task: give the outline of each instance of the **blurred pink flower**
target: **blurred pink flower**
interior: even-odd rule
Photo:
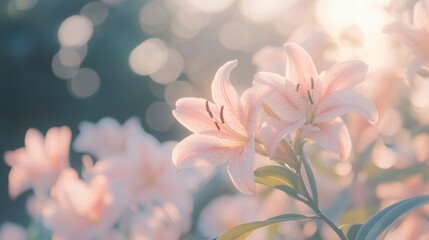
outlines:
[[[305,50],[296,43],[286,43],[285,48],[288,60],[286,70],[286,78],[274,73],[260,72],[255,77],[255,85],[270,85],[278,89],[265,100],[264,108],[271,116],[264,123],[260,131],[260,135],[264,142],[270,155],[274,154],[278,144],[287,134],[299,129],[298,137],[313,140],[324,148],[340,155],[344,159],[348,158],[351,150],[351,143],[349,134],[345,124],[339,116],[348,112],[358,112],[373,124],[378,120],[378,112],[372,102],[365,96],[353,90],[353,87],[364,80],[367,70],[367,65],[357,60],[339,63],[319,75],[315,68],[311,58]]]
[[[111,228],[115,224],[127,203],[127,198],[119,188],[115,188],[109,184],[108,180],[102,176],[96,176],[88,183],[79,179],[77,174],[73,169],[69,168],[63,171],[52,190],[52,201],[46,205],[43,211],[43,218],[45,226],[53,232],[53,239],[69,240],[76,239],[82,240],[91,239],[99,237]]]
[[[414,79],[415,76],[419,70],[422,66],[429,68],[429,0],[423,0],[416,3],[414,7],[413,18],[413,25],[397,21],[391,23],[386,25],[383,30],[384,32],[389,34],[403,42],[414,51],[415,57],[409,65],[408,70],[406,76],[406,80],[410,81]]]
[[[21,226],[14,223],[8,222],[4,223],[3,223],[0,228],[0,240],[27,240],[28,238],[26,229],[25,229]]]
[[[205,209],[201,213],[198,223],[198,229],[205,237],[210,238],[216,237],[222,234],[231,228],[238,225],[253,221],[262,220],[259,214],[258,201],[257,197],[254,195],[250,196],[235,194],[237,195],[227,195],[221,196],[211,201]]]
[[[144,141],[133,142],[130,147],[128,156],[121,159],[106,159],[97,161],[95,165],[90,169],[86,169],[88,177],[103,175],[111,181],[118,181],[122,183],[130,198],[130,205],[139,204],[150,208],[158,205],[171,204],[176,208],[179,213],[181,219],[180,224],[184,232],[189,229],[191,222],[190,216],[193,209],[193,202],[191,192],[195,187],[201,179],[187,178],[192,172],[179,172],[171,162],[171,157],[175,142],[158,143],[151,145]],[[195,175],[199,172],[193,172]]]
[[[129,233],[130,239],[137,240],[162,240],[166,239],[173,240],[177,240],[181,237],[182,231],[178,223],[179,219],[174,209],[158,207],[159,208],[153,208],[147,211],[141,212],[136,213],[131,216],[130,225],[130,231]]]
[[[25,191],[32,188],[37,191],[43,191],[47,192],[55,182],[60,172],[69,165],[69,152],[71,137],[71,131],[67,126],[62,127],[48,129],[45,140],[40,132],[35,129],[29,129],[25,136],[25,147],[12,151],[6,152],[4,156],[6,163],[12,168],[9,174],[9,194],[13,199]]]
[[[177,108],[173,110],[173,114],[178,121],[194,133],[181,141],[176,147],[173,152],[173,162],[179,168],[198,166],[216,166],[228,162],[227,167],[229,175],[237,188],[244,193],[254,193],[255,187],[253,172],[253,165],[255,154],[255,139],[256,119],[259,107],[264,97],[271,91],[271,87],[253,87],[246,90],[240,97],[230,82],[229,75],[232,69],[237,65],[237,61],[230,61],[225,64],[218,70],[212,83],[212,95],[214,103],[201,98],[185,98],[179,99],[176,103]]]
[[[107,117],[102,119],[97,123],[84,122],[79,125],[80,133],[76,138],[73,145],[74,149],[79,152],[87,152],[99,158],[106,158],[119,157],[123,155],[126,155],[129,148],[132,143],[141,139],[142,138],[149,143],[150,142],[156,143],[158,141],[151,135],[146,133],[141,127],[139,120],[136,118],[130,118],[121,126],[115,119]]]

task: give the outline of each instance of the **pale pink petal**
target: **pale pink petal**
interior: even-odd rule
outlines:
[[[44,137],[38,130],[30,128],[32,129],[27,130],[25,137],[25,148],[27,151],[29,156],[32,156],[32,160],[34,161],[41,162],[45,161],[46,156],[44,148]]]
[[[312,122],[315,123],[319,123],[332,120],[341,115],[350,112],[355,112],[360,114],[367,119],[370,123],[374,123],[378,121],[378,112],[376,108],[372,102],[365,96],[357,92],[353,91],[349,89],[344,89],[333,93],[320,101],[315,107],[313,113],[314,118]]]
[[[237,65],[237,60],[233,60],[235,61],[230,61],[221,66],[216,73],[213,81],[211,87],[213,100],[217,107],[220,113],[222,106],[224,107],[223,117],[227,125],[232,128],[241,133],[244,133],[245,131],[243,124],[246,120],[245,118],[240,100],[240,96],[232,85],[229,78],[230,73]]]
[[[94,193],[87,184],[78,178],[77,173],[73,169],[69,168],[64,170],[61,174],[55,187],[56,195],[60,203],[64,206],[68,206],[69,208],[83,216],[88,215],[92,209],[95,203],[96,199],[95,191]]]
[[[305,117],[297,121],[292,122],[286,121],[279,121],[273,118],[268,118],[262,125],[258,133],[258,137],[263,144],[269,156],[274,156],[275,152],[276,152],[277,146],[280,142],[286,135],[291,133],[298,129],[299,127],[303,126],[305,122]]]
[[[429,63],[429,56],[425,56],[421,54],[417,54],[414,59],[410,62],[406,73],[405,79],[408,83],[414,80],[415,77],[421,68],[428,63]]]
[[[241,101],[243,105],[243,110],[247,115],[246,128],[248,133],[253,133],[255,129],[258,112],[260,107],[264,100],[269,94],[273,92],[274,88],[271,86],[258,86],[249,88],[243,93],[241,97]]]
[[[228,173],[230,177],[237,189],[241,192],[245,194],[251,194],[255,192],[255,183],[254,179],[253,166],[255,155],[255,146],[254,138],[250,138],[247,146],[243,149],[232,156],[229,160],[227,166]]]
[[[302,137],[308,138],[313,140],[317,143],[323,148],[338,154],[342,159],[346,159],[349,157],[351,149],[351,142],[349,134],[346,126],[340,117],[333,120],[316,125],[316,127],[308,127],[308,129],[305,125],[302,129]]]
[[[325,72],[322,79],[323,89],[323,96],[327,96],[336,91],[346,88],[352,88],[356,85],[362,82],[365,78],[368,69],[368,65],[361,61],[355,60],[350,60],[352,61],[347,61],[336,64],[329,69],[329,70]]]
[[[64,167],[68,165],[68,159],[69,153],[72,134],[70,129],[65,126],[58,128],[50,128],[46,134],[45,143],[46,150],[55,165],[59,166]]]
[[[422,34],[421,30],[417,29],[413,26],[398,21],[387,24],[383,29],[383,32],[391,35],[395,38],[403,42],[411,48],[416,51],[418,51],[424,47],[421,46],[421,42],[420,38],[422,38]]]
[[[243,142],[236,139],[235,137],[217,130],[213,131],[204,132],[204,134],[193,134],[185,138],[175,146],[172,157],[173,163],[180,169],[188,167],[203,166],[216,166],[224,163],[236,152],[244,146]]]
[[[10,170],[8,180],[9,184],[8,186],[10,198],[14,199],[18,196],[25,191],[30,189],[32,187],[32,183],[35,179],[31,176],[29,175],[29,171],[21,166],[17,165],[19,166],[15,166]]]
[[[413,24],[419,28],[423,28],[427,31],[429,32],[429,0],[424,0],[417,2],[414,7],[413,16]]]
[[[269,84],[273,87],[277,89],[265,99],[265,103],[264,108],[268,114],[280,119],[291,122],[296,121],[302,118],[305,118],[305,99],[296,91],[296,87],[288,81],[284,81],[282,85],[276,84],[281,79],[285,79],[279,75],[271,73],[262,72],[255,75],[255,85],[264,84]]]
[[[180,123],[191,131],[196,133],[216,129],[215,121],[222,122],[219,120],[219,112],[214,104],[204,99],[200,98],[180,98],[176,103],[176,109],[173,110],[173,115]]]
[[[283,49],[279,47],[274,47],[268,46],[259,50],[253,55],[252,59],[252,63],[257,67],[257,71],[259,72],[263,71],[276,73],[282,75],[285,73],[286,59],[286,57]]]
[[[299,84],[298,90],[302,96],[308,96],[310,93],[313,102],[317,102],[321,95],[322,88],[321,83],[318,77],[318,74],[311,57],[306,50],[299,45],[292,42],[284,45],[287,57],[286,74],[286,81],[291,81],[297,85]]]

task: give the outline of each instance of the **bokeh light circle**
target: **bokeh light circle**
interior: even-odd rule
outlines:
[[[63,21],[63,22],[60,26],[58,33],[58,37],[60,44],[64,47],[79,47],[84,45],[88,42],[91,37],[93,33],[93,26],[91,22],[88,18],[84,16],[75,15],[70,17]]]
[[[166,62],[168,57],[168,53],[166,44],[160,39],[152,38],[145,41],[132,50],[129,57],[129,64],[133,72],[139,75],[149,75],[159,70]]]
[[[98,90],[100,86],[100,80],[99,76],[95,70],[87,68],[84,68],[79,70],[75,76],[69,81],[69,90],[73,96],[77,97],[78,98],[87,98],[94,95]]]

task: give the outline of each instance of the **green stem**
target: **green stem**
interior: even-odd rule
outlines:
[[[302,191],[305,198],[300,197],[297,199],[301,201],[304,203],[312,209],[316,214],[320,216],[323,221],[330,226],[333,231],[339,236],[341,240],[347,240],[346,236],[344,234],[341,229],[338,228],[336,224],[331,221],[321,210],[314,202],[313,199],[309,193],[301,173],[297,174],[299,178]]]

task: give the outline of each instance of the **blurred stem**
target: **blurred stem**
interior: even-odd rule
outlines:
[[[315,203],[308,190],[302,175],[301,172],[298,172],[297,175],[299,179],[299,184],[301,187],[302,193],[304,197],[304,198],[300,197],[297,199],[304,203],[312,209],[316,214],[320,216],[323,221],[330,226],[333,231],[339,236],[341,240],[347,240],[346,236],[344,234],[341,229],[338,228],[336,224],[329,219],[321,210],[317,204]]]

